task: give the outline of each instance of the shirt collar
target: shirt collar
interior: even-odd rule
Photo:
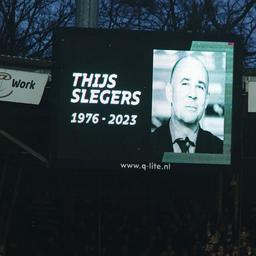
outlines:
[[[188,130],[187,128],[186,134],[182,126],[177,122],[173,122],[175,121],[171,118],[170,117],[169,126],[172,139],[172,142],[173,144],[175,140],[180,138],[185,139],[185,137],[188,137],[190,141],[194,143],[196,146],[196,141],[199,129],[199,125],[196,129],[197,130]]]

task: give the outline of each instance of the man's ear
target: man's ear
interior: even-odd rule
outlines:
[[[170,102],[171,104],[172,100],[172,88],[171,84],[167,84],[166,88],[165,86],[165,91],[166,97],[169,103]]]

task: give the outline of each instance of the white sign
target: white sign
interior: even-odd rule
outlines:
[[[34,104],[38,105],[40,103],[48,78],[48,74],[44,74],[32,72],[27,72],[14,70],[4,69],[0,69],[0,101],[16,102],[19,103]]]

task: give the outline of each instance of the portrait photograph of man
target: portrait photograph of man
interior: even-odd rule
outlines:
[[[155,159],[161,160],[165,152],[182,153],[187,154],[198,153],[223,154],[224,126],[225,85],[226,63],[226,55],[222,52],[179,51],[158,50],[154,50],[153,71],[152,111],[151,126],[151,139],[152,153]]]

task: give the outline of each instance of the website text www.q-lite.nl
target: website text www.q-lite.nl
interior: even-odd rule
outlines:
[[[145,171],[149,170],[156,171],[162,171],[160,170],[166,171],[170,171],[171,169],[171,164],[169,163],[162,164],[158,163],[151,162],[147,163],[139,163],[141,164],[135,163],[121,163],[120,166],[123,170],[123,168],[128,169],[136,169]]]

